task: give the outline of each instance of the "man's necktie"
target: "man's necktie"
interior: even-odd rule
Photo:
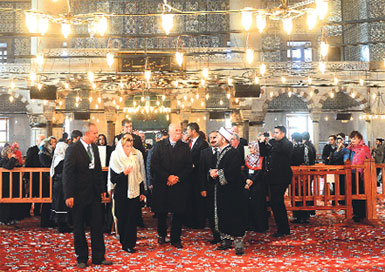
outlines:
[[[87,147],[87,152],[90,159],[92,162],[93,155],[92,157],[91,147],[90,143]]]
[[[191,139],[189,143],[189,148],[191,149],[193,141]]]

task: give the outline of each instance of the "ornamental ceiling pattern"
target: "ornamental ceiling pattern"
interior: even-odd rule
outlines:
[[[117,36],[122,35],[122,38],[112,38],[109,42],[107,39],[79,38],[72,39],[72,46],[76,48],[98,48],[107,47],[108,43],[114,48],[137,49],[152,49],[175,48],[177,44],[178,37],[151,37],[152,34],[162,34],[161,23],[160,16],[156,17],[152,16],[140,16],[134,17],[125,16],[123,17],[114,17],[110,22],[110,33]],[[107,1],[91,1],[77,0],[72,3],[74,14],[85,13],[100,12],[122,14],[133,14],[162,13],[162,1],[144,0],[132,0],[126,1],[120,0],[105,2]],[[171,33],[190,33],[195,34],[203,32],[228,32],[229,28],[229,15],[199,15],[175,16],[174,22],[174,26]],[[229,0],[191,0],[187,1],[177,0],[167,2],[172,6],[180,10],[188,11],[217,10],[225,10],[229,9]],[[182,47],[224,47],[229,39],[229,34],[214,34],[207,36],[188,35],[181,37]],[[87,26],[77,26],[75,30],[76,34],[88,34]],[[130,33],[134,37],[127,37]]]

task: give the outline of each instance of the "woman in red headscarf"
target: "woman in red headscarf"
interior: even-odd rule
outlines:
[[[19,144],[16,142],[14,142],[11,147],[12,151],[15,155],[18,162],[16,163],[19,165],[23,165],[23,160],[21,151],[19,149]]]
[[[268,228],[268,221],[266,203],[266,193],[265,184],[263,181],[262,165],[263,159],[260,154],[259,142],[249,142],[249,153],[245,160],[245,166],[246,166],[243,170],[243,175],[245,179],[245,192],[248,196],[249,226],[252,230],[259,232],[265,232]]]

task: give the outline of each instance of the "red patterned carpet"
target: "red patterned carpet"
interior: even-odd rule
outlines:
[[[106,267],[91,265],[84,271],[237,271],[385,271],[385,227],[376,228],[361,224],[354,224],[348,227],[342,223],[343,216],[329,212],[317,212],[317,217],[313,217],[308,225],[292,225],[292,235],[281,240],[270,237],[275,224],[270,220],[271,231],[264,234],[248,232],[245,240],[247,248],[245,256],[239,257],[235,255],[233,250],[222,252],[215,251],[215,247],[208,242],[211,237],[208,229],[201,231],[187,229],[183,231],[183,241],[184,249],[174,249],[170,244],[159,246],[156,239],[156,229],[152,227],[139,230],[137,247],[138,253],[130,254],[122,251],[118,240],[113,236],[109,235],[105,237],[107,258],[113,260],[115,265]],[[72,234],[61,234],[53,229],[40,229],[38,218],[29,218],[14,226],[0,226],[0,271],[76,271]],[[385,204],[379,204],[380,219],[385,223]],[[145,225],[154,226],[154,221],[150,215],[146,213],[145,218]]]

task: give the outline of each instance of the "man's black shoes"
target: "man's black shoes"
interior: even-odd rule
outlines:
[[[181,242],[175,242],[170,244],[176,248],[180,248],[179,249],[183,248],[183,244],[182,246]]]
[[[281,232],[277,232],[273,234],[272,233],[272,237],[277,238],[284,237],[282,236],[290,235],[290,232],[283,232],[285,233]]]

